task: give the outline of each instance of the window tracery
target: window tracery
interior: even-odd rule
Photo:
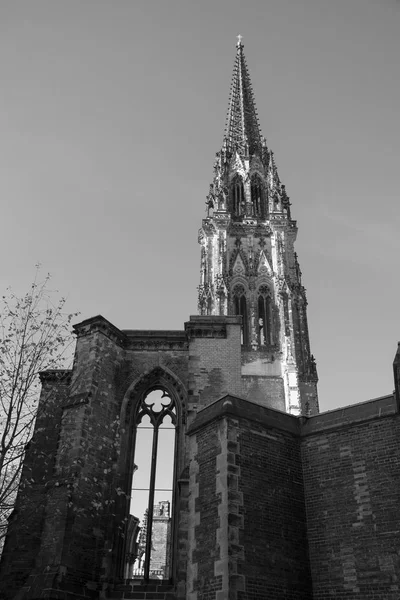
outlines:
[[[244,187],[242,178],[237,174],[232,181],[231,188],[232,208],[234,216],[239,216],[244,213],[243,207],[244,203]]]
[[[251,196],[252,210],[253,216],[262,216],[263,196],[263,187],[261,179],[258,175],[254,175],[251,180]]]
[[[233,296],[234,314],[242,316],[241,337],[241,344],[247,346],[249,337],[248,328],[247,302],[246,295],[246,291],[243,285],[236,285],[233,290]]]
[[[285,335],[288,336],[290,335],[290,324],[289,305],[289,301],[287,293],[283,292],[282,295],[284,313],[285,331]]]
[[[125,578],[153,579],[169,579],[171,575],[172,551],[172,523],[174,488],[174,479],[176,447],[177,409],[175,399],[162,386],[155,386],[141,395],[135,411],[133,424],[135,428],[134,445],[134,461],[131,500],[128,528],[127,550],[125,560]]]
[[[270,289],[266,286],[260,286],[258,293],[258,340],[260,345],[269,346],[273,344],[273,334],[272,311],[272,302]]]

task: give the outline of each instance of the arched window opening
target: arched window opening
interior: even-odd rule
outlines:
[[[150,392],[143,396],[136,411],[136,428],[134,458],[134,468],[131,497],[130,514],[128,520],[126,547],[125,578],[156,579],[169,579],[171,575],[173,494],[175,445],[177,418],[175,402],[163,388],[153,388]]]
[[[207,299],[207,315],[211,315],[212,313],[212,299],[211,294],[210,294]]]
[[[241,337],[241,341],[242,345],[247,346],[248,344],[248,329],[247,306],[246,295],[244,287],[239,285],[234,288],[233,294],[234,308],[235,315],[242,315]]]
[[[268,346],[273,344],[272,325],[272,306],[270,292],[267,286],[261,286],[259,290],[258,301],[258,325],[259,323],[258,332],[259,344]]]
[[[258,176],[254,176],[251,181],[251,196],[252,208],[253,216],[262,216],[262,200],[263,196],[262,187],[262,182]]]
[[[244,212],[243,208],[244,200],[244,190],[243,181],[240,176],[236,176],[232,182],[231,190],[233,213],[236,216],[240,216]]]
[[[218,314],[222,316],[223,315],[224,315],[225,294],[223,292],[219,292],[221,293],[218,293]]]
[[[285,292],[282,296],[283,300],[284,315],[285,325],[285,335],[288,336],[290,335],[290,320],[289,309],[288,296]]]

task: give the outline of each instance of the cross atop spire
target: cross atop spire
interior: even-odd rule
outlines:
[[[239,154],[244,155],[248,153],[252,154],[257,151],[261,151],[262,142],[260,129],[249,72],[247,66],[243,51],[242,36],[238,34],[237,50],[233,73],[227,117],[225,133],[226,145],[231,152],[237,150]]]

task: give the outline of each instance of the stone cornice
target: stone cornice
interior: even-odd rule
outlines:
[[[178,350],[186,350],[188,346],[187,338],[185,332],[180,330],[122,330],[126,337],[126,349],[131,350],[141,350],[156,351],[161,350],[165,351]]]
[[[255,237],[268,237],[272,235],[272,231],[268,223],[260,222],[256,224],[250,225],[239,221],[235,222],[234,221],[230,223],[228,230],[229,235],[239,237],[247,237],[248,235],[252,235]]]
[[[103,334],[121,346],[125,346],[126,342],[126,337],[124,333],[101,315],[97,315],[73,326],[74,333],[76,334],[78,339],[84,336],[90,335],[94,333],[99,332]]]
[[[164,350],[183,350],[187,349],[187,337],[185,331],[181,330],[120,330],[103,317],[99,315],[75,325],[73,328],[78,338],[90,335],[97,332],[100,332],[122,347],[128,350],[149,350],[153,351]]]
[[[241,324],[241,316],[196,316],[190,316],[190,321],[185,323],[185,330],[188,338],[227,338],[227,324]]]
[[[300,422],[298,417],[266,407],[244,399],[230,395],[226,395],[198,412],[187,433],[190,435],[202,428],[211,422],[228,416],[245,419],[266,427],[285,431],[297,436],[300,435]]]
[[[361,403],[340,408],[308,417],[291,415],[274,409],[262,406],[251,401],[230,395],[226,395],[200,410],[191,424],[187,433],[190,435],[206,426],[210,423],[228,417],[252,421],[269,429],[275,429],[284,431],[297,437],[304,438],[325,431],[329,431],[361,425],[366,422],[390,418],[399,418],[399,412],[394,395],[389,395]]]

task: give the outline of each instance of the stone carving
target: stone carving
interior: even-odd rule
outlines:
[[[236,258],[235,263],[233,269],[233,275],[241,275],[245,274],[245,267],[241,258],[240,254],[238,254]]]
[[[259,258],[259,260],[257,270],[258,275],[265,275],[269,277],[272,275],[272,270],[271,266],[268,261],[264,252],[265,251],[261,251]]]

